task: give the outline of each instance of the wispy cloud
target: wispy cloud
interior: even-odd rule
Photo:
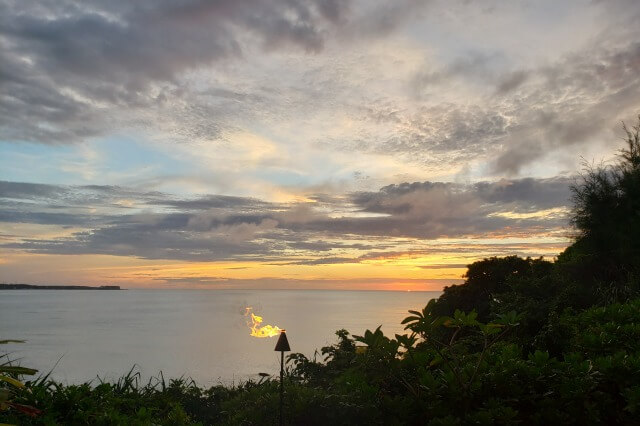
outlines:
[[[379,248],[379,242],[366,240],[379,237],[427,239],[468,237],[494,233],[510,234],[525,233],[537,234],[542,227],[546,232],[566,226],[566,219],[562,214],[550,216],[531,214],[538,211],[567,206],[569,178],[506,180],[465,185],[436,182],[418,182],[387,186],[376,192],[353,193],[343,198],[324,203],[319,210],[314,203],[277,204],[251,198],[207,195],[193,199],[177,199],[173,196],[157,192],[137,192],[127,188],[107,186],[65,186],[4,182],[0,186],[0,220],[7,223],[30,223],[81,227],[87,229],[58,239],[29,239],[18,242],[4,243],[3,247],[39,253],[66,254],[106,254],[157,259],[174,259],[191,261],[214,260],[250,260],[261,259],[284,260],[301,255],[313,257],[291,261],[295,264],[323,264],[359,261],[353,257],[340,256],[318,257],[315,253],[347,249],[360,255]],[[11,200],[30,200],[27,204],[11,207]],[[116,202],[122,199],[130,200],[126,206]],[[349,240],[365,240],[356,244],[349,244]],[[340,216],[333,216],[331,211],[342,211]]]

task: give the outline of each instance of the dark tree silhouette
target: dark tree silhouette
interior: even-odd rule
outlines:
[[[587,167],[581,177],[580,181],[571,187],[574,205],[572,216],[572,222],[578,234],[575,242],[558,259],[574,277],[588,285],[609,289],[627,286],[637,287],[640,270],[640,116],[639,123],[630,129],[624,125],[627,147],[621,150],[616,163],[609,166]]]
[[[542,259],[521,258],[515,255],[502,258],[494,257],[484,259],[470,264],[465,275],[466,280],[464,284],[445,287],[444,292],[433,307],[433,315],[452,315],[457,308],[466,312],[477,311],[479,320],[486,320],[491,317],[491,308],[499,296],[510,289],[513,281],[519,281],[531,279],[549,274],[552,264]]]

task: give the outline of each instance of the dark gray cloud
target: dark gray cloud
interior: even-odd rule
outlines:
[[[263,259],[269,259],[269,253],[277,253],[275,244],[260,244],[249,242],[238,242],[221,237],[209,237],[183,229],[179,226],[168,230],[165,222],[164,227],[137,225],[107,227],[91,231],[76,233],[70,238],[61,238],[54,240],[43,241],[39,240],[27,240],[18,244],[5,244],[5,248],[14,248],[39,253],[74,254],[105,254],[121,256],[131,256],[149,259],[169,259],[189,261],[203,261],[245,258],[247,260],[258,258]]]
[[[311,265],[362,261],[394,248],[392,238],[428,239],[507,234],[521,236],[557,231],[568,224],[562,210],[549,216],[526,215],[541,210],[566,207],[569,201],[568,178],[538,179],[528,178],[466,185],[437,182],[419,182],[388,185],[375,192],[360,192],[334,199],[333,210],[350,210],[358,214],[332,217],[325,210],[330,204],[322,204],[323,211],[314,210],[313,204],[274,204],[254,199],[213,195],[181,200],[162,193],[137,192],[127,188],[107,186],[60,186],[2,182],[0,195],[0,222],[64,226],[83,229],[68,236],[52,239],[27,238],[5,243],[1,247],[40,253],[75,254],[89,253],[134,256],[153,259],[204,260],[269,260]],[[124,194],[132,200],[133,205],[141,208],[113,209],[115,200]],[[356,258],[341,254],[344,250],[361,254]],[[28,203],[13,205],[14,199],[29,199]],[[51,208],[52,199],[57,197],[57,208]],[[93,212],[84,209],[89,199]],[[65,209],[61,202],[69,202]]]
[[[423,2],[401,1],[393,6],[379,5],[370,9],[368,19],[354,13],[353,0],[244,0],[120,1],[4,1],[0,2],[0,77],[2,81],[2,96],[0,104],[0,131],[4,140],[62,143],[76,142],[130,124],[142,126],[162,125],[151,116],[165,113],[164,106],[171,100],[171,113],[177,121],[188,118],[188,125],[166,130],[177,136],[219,136],[223,124],[214,117],[229,113],[230,102],[258,94],[246,94],[225,88],[215,89],[198,94],[180,80],[185,72],[212,65],[222,60],[235,61],[259,51],[295,49],[313,53],[322,50],[327,37],[346,37],[347,27],[351,38],[361,33],[386,32],[411,16],[409,11]],[[211,103],[211,97],[225,101],[232,94],[230,101]]]
[[[144,206],[155,207],[163,207],[181,211],[192,211],[212,209],[229,209],[235,212],[242,211],[263,210],[276,206],[253,198],[221,195],[211,195],[190,199],[176,199],[168,194],[157,191],[144,191],[112,185],[58,185],[3,181],[0,181],[0,202],[11,200],[15,207],[16,200],[28,200],[32,202],[38,202],[50,208],[63,208],[84,207],[95,204],[104,207],[108,206],[127,209]],[[31,204],[22,204],[26,206],[31,206]]]
[[[517,179],[504,179],[493,182],[480,182],[468,185],[438,182],[418,182],[389,185],[382,188],[377,192],[362,192],[354,194],[352,201],[364,211],[370,212],[403,215],[409,215],[417,204],[415,200],[426,199],[432,194],[446,195],[445,203],[453,199],[457,203],[464,203],[472,200],[477,200],[483,205],[492,204],[493,208],[510,209],[515,212],[523,212],[567,206],[570,199],[570,193],[569,186],[575,181],[571,177],[557,177],[544,179],[527,178]]]
[[[511,207],[515,212],[527,212],[550,208],[568,206],[571,194],[569,188],[574,182],[574,177],[555,177],[543,179],[526,178],[518,179],[503,179],[496,182],[480,182],[473,185],[473,190],[485,202]]]
[[[568,206],[570,196],[568,186],[571,179],[556,178],[552,179],[533,179],[503,180],[496,182],[482,182],[472,185],[465,185],[437,182],[418,182],[387,186],[376,192],[364,192],[353,194],[352,203],[361,212],[379,214],[384,216],[364,217],[313,218],[306,222],[291,223],[283,225],[295,230],[329,231],[338,235],[352,235],[385,236],[428,239],[492,233],[508,227],[513,234],[524,234],[545,228],[557,228],[566,224],[566,216],[561,213],[544,216],[518,216],[517,214]]]
[[[485,84],[493,79],[498,72],[504,68],[504,59],[499,54],[482,52],[471,52],[463,56],[456,58],[444,67],[440,69],[419,71],[410,84],[412,93],[421,96],[425,93],[429,92],[434,88],[440,88],[443,84],[447,84],[456,79],[463,79],[467,81]]]
[[[518,88],[520,86],[528,79],[530,75],[528,71],[518,70],[506,74],[499,79],[496,85],[496,90],[497,94],[502,95],[507,94]]]
[[[62,186],[56,185],[40,184],[17,182],[0,181],[0,198],[21,199],[40,199],[47,198],[47,199],[64,197],[68,194],[68,190]]]
[[[165,199],[161,200],[155,200],[148,203],[151,204],[169,206],[183,210],[204,210],[216,208],[231,208],[235,209],[250,208],[267,208],[269,203],[264,202],[253,198],[230,196],[218,195],[211,195],[191,200],[169,200]]]
[[[98,226],[102,224],[110,218],[108,216],[96,215],[90,215],[74,213],[35,212],[20,210],[14,210],[7,208],[3,208],[0,212],[0,222],[11,223],[27,223],[47,225],[55,225],[79,227]]]

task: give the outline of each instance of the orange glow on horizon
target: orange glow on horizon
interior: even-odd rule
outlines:
[[[72,255],[37,254],[8,250],[0,250],[2,281],[9,283],[79,285],[119,285],[124,288],[261,289],[323,289],[352,290],[439,291],[445,286],[461,282],[467,265],[486,257],[516,254],[535,257],[541,255],[551,259],[566,247],[568,240],[557,237],[535,236],[523,240],[514,237],[485,235],[484,238],[446,239],[429,241],[399,240],[392,250],[364,253],[360,250],[344,250],[315,257],[312,253],[302,255],[294,252],[283,254],[283,258],[266,261],[258,259],[199,262],[139,258],[131,256],[100,255],[96,254]],[[327,263],[315,262],[323,258],[327,257]],[[340,262],[331,262],[332,258],[341,258]]]

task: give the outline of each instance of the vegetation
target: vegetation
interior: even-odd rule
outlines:
[[[0,356],[0,413],[5,412],[11,409],[19,412],[28,416],[35,416],[40,415],[41,411],[33,407],[15,402],[14,399],[15,394],[26,388],[24,383],[18,380],[19,376],[33,375],[37,373],[37,370],[15,365],[6,353]],[[0,344],[17,343],[25,343],[20,340],[9,340],[0,340]]]
[[[383,424],[460,425],[469,424],[637,424],[640,407],[640,125],[627,130],[627,148],[621,152],[617,165],[588,169],[572,189],[574,196],[573,223],[577,232],[575,240],[554,262],[513,256],[487,259],[469,265],[464,284],[447,287],[439,299],[430,301],[422,311],[412,311],[404,321],[406,335],[385,336],[379,328],[354,337],[345,330],[337,331],[338,343],[321,349],[322,359],[310,359],[300,353],[288,356],[286,380],[286,424],[298,425]],[[12,408],[0,413],[0,422],[20,424],[216,424],[255,425],[277,424],[278,382],[269,378],[232,387],[215,386],[204,390],[186,378],[165,382],[162,377],[141,386],[134,371],[117,382],[63,386],[44,377],[17,387],[0,402],[37,407],[43,412],[33,418]],[[6,380],[4,390],[13,383]]]

